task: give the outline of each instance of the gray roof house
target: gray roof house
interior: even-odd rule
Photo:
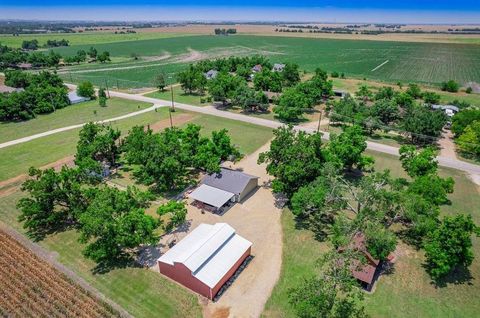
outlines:
[[[253,66],[251,70],[254,72],[261,72],[263,67],[262,66],[261,64],[256,64],[258,65]]]
[[[76,104],[90,100],[89,98],[80,96],[75,92],[69,92],[68,95],[68,99],[69,97],[70,104]]]
[[[240,171],[225,168],[221,168],[220,172],[204,176],[200,186],[192,192],[189,196],[191,198],[219,209],[228,202],[240,202],[254,190],[258,187],[258,177],[247,174]]]
[[[431,108],[435,110],[443,110],[447,116],[451,117],[457,113],[458,111],[459,113],[459,109],[457,106],[451,105],[442,105],[435,104],[431,105]]]
[[[275,63],[273,66],[272,71],[277,72],[282,72],[284,70],[285,66],[285,64]]]
[[[218,72],[219,71],[211,69],[213,70],[209,70],[208,72],[204,73],[205,78],[208,80],[216,78],[217,74],[218,76]]]

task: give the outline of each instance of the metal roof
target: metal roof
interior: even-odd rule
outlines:
[[[254,179],[258,179],[258,177],[247,174],[240,171],[225,168],[221,168],[220,173],[211,174],[206,176],[205,177],[202,182],[203,184],[208,185],[212,187],[226,191],[236,194],[242,193],[245,189],[250,180]]]
[[[85,97],[80,96],[75,92],[70,92],[68,93],[68,97],[69,99],[71,104],[74,104],[82,102],[87,101],[90,99]]]
[[[172,265],[175,263],[181,263],[192,271],[192,275],[213,289],[218,283],[248,249],[253,244],[234,232],[236,231],[229,225],[225,223],[216,223],[215,225],[201,224],[172,248],[160,257],[158,261]]]
[[[208,204],[217,208],[221,207],[235,195],[233,193],[216,188],[208,185],[202,184],[189,195],[189,197],[195,200]]]
[[[455,112],[459,112],[459,107],[452,105],[444,105],[432,104],[431,107],[433,109],[450,110],[454,111]]]

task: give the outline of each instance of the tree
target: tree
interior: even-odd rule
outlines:
[[[259,154],[258,164],[267,163],[267,173],[275,177],[272,183],[273,191],[277,193],[283,193],[289,198],[301,187],[316,179],[320,174],[325,159],[322,147],[321,134],[317,133],[313,134],[308,134],[304,132],[295,132],[291,126],[289,127],[281,127],[274,130],[274,138],[271,143],[269,151]]]
[[[250,88],[246,85],[240,85],[236,90],[233,95],[234,95],[232,102],[236,105],[240,106],[245,111],[249,112],[264,111],[268,109],[268,97],[261,91],[257,92]]]
[[[450,80],[446,82],[442,82],[441,86],[441,90],[443,91],[454,92],[458,92],[459,90],[459,84],[453,80]]]
[[[37,50],[39,45],[38,44],[38,40],[34,39],[32,40],[24,40],[22,43],[22,49],[27,50]]]
[[[364,232],[366,241],[366,245],[367,249],[372,256],[376,259],[381,260],[386,260],[389,255],[396,249],[397,244],[397,240],[394,234],[390,231],[385,228],[382,224],[376,223],[369,223]]]
[[[368,111],[364,103],[359,103],[349,95],[344,98],[334,102],[332,106],[332,110],[330,114],[330,118],[331,122],[352,123],[361,124],[365,119],[368,115]]]
[[[91,175],[96,175],[100,177],[105,167],[103,164],[113,167],[116,165],[120,152],[117,142],[120,136],[120,131],[116,130],[109,126],[90,122],[84,125],[79,134],[79,140],[77,144],[77,152],[75,156],[75,164],[83,170]]]
[[[472,245],[471,234],[479,235],[479,229],[473,222],[471,215],[458,215],[454,217],[446,216],[441,223],[428,237],[425,247],[425,253],[430,275],[435,279],[443,277],[459,266],[468,267],[472,262],[474,257],[472,249]]]
[[[367,147],[366,137],[364,136],[362,128],[358,125],[354,125],[346,128],[340,135],[332,134],[328,146],[329,152],[342,167],[350,171],[354,167],[361,169],[372,164],[373,164],[373,158],[363,155],[363,153]]]
[[[97,54],[98,54],[97,50],[93,47],[90,47],[90,48],[87,54],[88,54],[91,59],[97,59]]]
[[[374,103],[370,109],[370,115],[379,119],[383,126],[387,126],[386,129],[400,117],[399,109],[397,105],[394,101],[390,100],[382,99],[383,100],[378,100]]]
[[[443,128],[448,121],[444,112],[439,110],[433,111],[423,106],[416,105],[407,110],[403,120],[403,127],[410,135],[412,143],[432,143],[441,133]]]
[[[289,303],[293,306],[298,317],[305,318],[366,318],[367,315],[362,304],[363,296],[361,292],[357,287],[357,283],[351,275],[351,268],[355,266],[355,254],[349,251],[339,254],[336,250],[328,253],[319,262],[322,274],[318,277],[306,279],[299,286],[292,288],[288,291]]]
[[[282,72],[281,73],[283,78],[284,84],[286,87],[290,87],[295,85],[299,83],[300,81],[300,76],[298,68],[298,65],[293,63],[286,63],[284,68]]]
[[[454,136],[458,137],[463,134],[467,126],[471,124],[475,121],[480,121],[480,110],[476,109],[464,109],[459,112],[453,116],[452,121],[452,132],[456,135]]]
[[[395,96],[395,92],[393,88],[391,87],[381,87],[377,92],[375,95],[375,100],[387,99],[391,99]]]
[[[411,83],[410,83],[407,88],[406,93],[412,97],[414,99],[418,99],[422,97],[422,93],[420,88],[417,84]]]
[[[457,138],[456,142],[462,152],[472,155],[476,157],[480,157],[480,121],[474,121],[464,129],[462,134]]]
[[[409,176],[413,178],[430,174],[434,174],[437,173],[438,167],[438,163],[436,159],[436,153],[432,147],[428,147],[418,152],[415,147],[410,145],[402,145],[399,151],[400,155],[400,159],[402,166]]]
[[[441,96],[434,92],[426,91],[424,92],[423,93],[423,98],[424,102],[431,105],[433,104],[437,104],[440,102],[441,98]]]
[[[274,112],[278,117],[281,121],[288,122],[293,122],[298,121],[303,112],[310,108],[309,100],[305,94],[303,94],[294,88],[287,88],[284,92],[280,98],[278,104],[273,109]]]
[[[88,81],[83,81],[85,82],[81,82],[77,87],[77,94],[80,96],[92,99],[95,99],[95,91],[94,87],[92,83]]]
[[[144,210],[148,205],[147,201],[148,195],[130,187],[125,191],[121,191],[115,188],[106,187],[104,188],[95,188],[89,190],[87,196],[90,202],[84,213],[82,213],[79,219],[80,225],[80,242],[87,245],[82,254],[98,263],[110,263],[129,255],[130,250],[142,244],[155,244],[157,239],[153,231],[158,227],[158,222],[150,216],[145,214]]]
[[[361,85],[355,95],[356,96],[365,102],[369,101],[372,98],[373,94],[367,85]]]
[[[30,85],[31,79],[30,80],[30,75],[29,73],[18,70],[10,70],[5,72],[5,84],[12,87],[19,88],[25,88]]]
[[[36,239],[42,239],[46,234],[63,229],[70,226],[75,226],[77,222],[79,214],[83,211],[85,203],[81,193],[81,185],[84,181],[81,174],[78,170],[64,166],[58,173],[53,168],[47,169],[42,171],[33,167],[29,169],[29,178],[22,185],[22,191],[28,192],[29,197],[21,198],[17,205],[21,212],[19,217],[19,221],[24,223],[23,226],[27,231],[30,236]]]
[[[103,87],[101,87],[98,92],[99,104],[102,107],[106,107],[107,97],[105,90]]]
[[[163,92],[166,86],[166,78],[164,73],[160,73],[155,77],[154,82],[155,86],[161,91]]]
[[[108,61],[111,61],[110,57],[110,53],[107,51],[105,51],[103,52],[97,56],[97,60],[101,63],[104,63]]]
[[[172,230],[176,227],[184,223],[186,219],[187,209],[184,202],[170,200],[169,202],[158,207],[157,212],[158,216],[167,216],[169,219],[168,223],[164,227],[166,232],[170,232]]]
[[[221,101],[224,106],[229,99],[234,98],[235,92],[238,87],[242,85],[246,85],[245,81],[243,78],[226,73],[219,73],[215,78],[210,80],[208,84],[208,91],[215,101]]]

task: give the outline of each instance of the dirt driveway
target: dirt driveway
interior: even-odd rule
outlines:
[[[203,215],[199,209],[189,205],[187,218],[189,222],[188,232],[192,230],[201,223],[207,223],[226,222],[236,229],[237,233],[249,240],[253,243],[252,250],[253,259],[229,289],[215,303],[202,299],[205,317],[259,317],[268,298],[280,275],[282,255],[282,232],[280,220],[281,210],[275,207],[275,201],[270,189],[265,187],[259,187],[257,191],[241,203],[235,205],[220,217],[206,211]],[[264,165],[259,166],[256,162],[260,152],[267,150],[269,145],[267,144],[254,153],[232,167],[233,168],[242,168],[244,172],[261,177],[258,184],[262,185],[269,181]],[[179,233],[176,238],[181,239],[187,233]],[[161,241],[166,242],[171,238],[166,237]]]

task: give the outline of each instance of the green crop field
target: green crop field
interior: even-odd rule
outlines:
[[[150,39],[166,38],[189,35],[190,34],[150,32],[144,32],[120,34],[115,34],[114,31],[94,32],[71,33],[51,34],[22,34],[18,36],[6,35],[0,35],[0,44],[16,47],[21,47],[23,41],[37,39],[40,46],[46,45],[47,40],[60,40],[65,39],[69,41],[71,45],[95,45],[103,43],[108,43],[128,41],[134,41]]]
[[[118,80],[126,87],[141,87],[149,83],[159,71],[172,75],[184,68],[187,64],[199,59],[235,55],[246,55],[259,54],[268,55],[273,62],[297,62],[303,70],[312,71],[318,67],[331,71],[344,72],[347,76],[393,82],[400,81],[413,81],[427,83],[439,83],[446,80],[453,79],[463,83],[469,81],[480,81],[480,45],[472,44],[417,43],[376,41],[343,40],[240,35],[227,37],[205,35],[203,36],[191,36],[100,44],[96,46],[99,51],[108,50],[114,58],[121,58],[122,63],[88,65],[72,68],[71,75],[74,80],[90,79],[99,83],[105,79]],[[74,46],[56,49],[60,54],[71,55],[80,49],[89,49],[88,45]],[[137,54],[141,57],[137,62],[129,57],[133,54]],[[112,68],[101,72],[91,72],[96,68]],[[169,57],[161,59],[162,55]]]

